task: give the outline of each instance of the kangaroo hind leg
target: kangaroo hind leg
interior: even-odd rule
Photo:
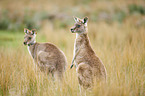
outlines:
[[[85,88],[86,89],[91,88],[92,87],[93,79],[93,74],[91,66],[87,64],[83,63],[82,63],[78,65],[77,70],[76,68],[78,78],[79,84]]]

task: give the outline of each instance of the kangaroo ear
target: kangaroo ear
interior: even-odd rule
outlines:
[[[73,17],[76,23],[77,22],[80,20],[76,17]]]
[[[88,17],[84,17],[84,24],[88,22]]]
[[[30,31],[28,29],[24,28],[24,33],[28,33]]]
[[[37,34],[36,29],[32,29],[31,32],[32,35]]]

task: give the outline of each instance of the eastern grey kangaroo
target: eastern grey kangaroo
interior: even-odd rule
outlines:
[[[88,17],[86,17],[82,19],[80,19],[76,17],[74,17],[75,22],[76,22],[72,28],[71,27],[71,32],[74,33],[76,33],[76,37],[74,47],[74,54],[72,63],[71,68],[73,67],[73,62],[75,63],[77,68],[76,68],[79,84],[85,88],[86,89],[91,88],[93,84],[93,80],[95,79],[96,80],[106,80],[107,76],[106,69],[99,57],[96,55],[92,48],[90,44],[90,42],[89,38],[87,34],[88,34],[87,21],[88,23]]]
[[[28,50],[34,61],[34,62],[38,67],[42,71],[48,74],[50,74],[56,78],[57,77],[60,79],[58,80],[62,79],[64,73],[66,68],[67,62],[66,58],[63,52],[58,48],[54,45],[50,43],[40,43],[36,42],[35,37],[36,37],[36,33],[35,30],[29,30],[25,28],[24,29],[25,34],[24,39],[24,45],[27,45],[28,46]]]

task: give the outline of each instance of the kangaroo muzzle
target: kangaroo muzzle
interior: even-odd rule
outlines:
[[[27,45],[27,42],[23,42],[24,45]]]
[[[74,33],[75,32],[75,28],[71,28],[71,32]]]
[[[71,32],[74,32],[74,29],[71,29]]]

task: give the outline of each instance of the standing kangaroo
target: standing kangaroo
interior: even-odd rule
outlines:
[[[74,27],[71,28],[71,31],[72,33],[76,33],[76,37],[74,47],[74,54],[72,62],[71,69],[73,66],[73,62],[75,62],[75,64],[77,68],[76,68],[79,84],[85,88],[86,89],[91,88],[93,84],[93,80],[106,80],[107,75],[105,66],[103,64],[101,60],[97,56],[93,50],[90,44],[89,38],[87,34],[88,32],[87,24],[88,20],[88,17],[86,17],[82,19],[80,19],[76,17],[74,17],[75,22]]]
[[[24,38],[24,45],[28,45],[28,50],[33,59],[35,64],[40,68],[40,70],[48,74],[50,74],[55,77],[57,77],[61,80],[63,76],[63,74],[65,70],[65,68],[67,64],[66,58],[63,52],[54,45],[50,43],[37,43],[35,39],[36,35],[36,34],[35,30],[31,30],[31,31],[27,29],[24,28],[25,35]]]

